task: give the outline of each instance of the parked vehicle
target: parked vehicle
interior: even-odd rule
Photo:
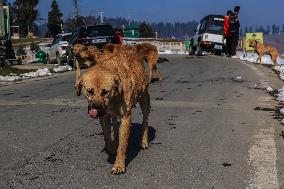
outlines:
[[[54,63],[54,62],[60,65],[65,61],[67,60],[66,54],[66,50],[70,40],[70,38],[72,34],[70,33],[65,33],[63,34],[58,34],[54,39],[48,51],[47,56],[48,63]]]
[[[191,38],[189,50],[189,55],[196,54],[200,54],[204,51],[213,53],[217,54],[221,54],[225,50],[224,45],[223,28],[224,20],[224,16],[222,15],[208,15],[201,20],[197,28],[196,34],[195,34],[193,38]]]
[[[110,43],[115,43],[115,44],[119,43],[118,39],[113,28],[110,24],[95,24],[97,25],[88,26],[84,26],[76,28],[72,34],[72,36],[70,40],[70,44],[67,51],[67,59],[68,63],[70,66],[74,66],[74,56],[72,52],[72,47],[76,44],[90,45],[94,45],[98,47],[99,49],[103,47],[105,44]]]

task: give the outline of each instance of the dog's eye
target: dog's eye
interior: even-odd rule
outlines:
[[[89,96],[93,96],[94,94],[94,90],[90,88],[88,89],[87,90]]]
[[[109,91],[105,89],[103,89],[101,93],[102,96],[104,96],[108,95],[110,91]]]

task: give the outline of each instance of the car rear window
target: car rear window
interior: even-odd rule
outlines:
[[[114,31],[112,27],[110,26],[91,26],[93,27],[88,27],[81,30],[80,35],[82,37],[89,37],[106,36],[112,36],[114,35]]]
[[[224,19],[219,18],[215,18],[211,20],[210,19],[210,23],[209,21],[208,24],[207,28],[208,32],[215,34],[222,34],[223,32],[223,27]]]
[[[71,35],[65,35],[63,36],[62,37],[62,41],[66,41],[69,42],[71,38]]]

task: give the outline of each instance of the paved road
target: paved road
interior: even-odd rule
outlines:
[[[268,85],[275,87],[280,87],[281,83],[269,68],[242,63],[238,61],[219,57],[204,57],[200,58],[177,56],[167,56],[169,61],[159,65],[165,79],[161,82],[154,82],[150,88],[152,109],[149,122],[150,126],[150,149],[146,151],[139,151],[137,140],[142,117],[138,106],[133,111],[133,122],[127,157],[127,171],[124,175],[114,176],[110,174],[114,159],[103,152],[103,140],[98,122],[88,117],[87,112],[87,105],[83,97],[77,98],[73,89],[74,81],[74,73],[72,72],[38,80],[0,87],[0,188],[144,188],[278,188],[283,187],[284,141],[279,135],[281,127],[274,110],[277,104],[262,88]]]

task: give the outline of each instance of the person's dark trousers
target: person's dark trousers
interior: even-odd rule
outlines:
[[[236,51],[238,43],[239,37],[239,36],[238,32],[232,32],[231,39],[232,37],[231,42],[232,40],[231,56],[232,56],[236,55]]]
[[[232,48],[232,37],[230,36],[225,36],[226,42],[226,48],[225,46],[226,50],[225,48],[226,52],[226,56],[227,55],[231,56]]]

